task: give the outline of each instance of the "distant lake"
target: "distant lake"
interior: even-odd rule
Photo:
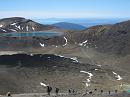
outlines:
[[[13,33],[15,32],[11,33],[6,33],[0,34],[0,37],[28,37],[39,36],[37,37],[43,36],[50,37],[59,36],[63,34],[63,32],[47,32],[41,31],[43,32],[39,31],[41,32],[38,31],[36,32],[21,32]]]

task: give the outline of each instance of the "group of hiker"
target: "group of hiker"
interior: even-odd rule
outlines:
[[[49,96],[52,90],[52,87],[48,86],[47,87],[47,93]],[[56,87],[55,90],[56,95],[58,95],[59,91],[59,88]]]
[[[52,87],[48,86],[46,86],[47,88],[47,93],[49,96],[52,90]],[[59,88],[55,88],[55,92],[57,96],[59,92]],[[7,95],[7,97],[12,97],[10,92],[8,92]]]
[[[92,90],[94,91],[90,91],[86,90],[84,94],[83,92],[83,96],[88,94],[92,95],[90,94],[95,94],[93,93],[99,90],[97,89]],[[68,89],[68,94],[76,94],[78,92],[74,89]],[[48,86],[47,87],[47,93],[49,96],[52,90],[52,87]],[[55,88],[55,92],[57,96],[59,92],[59,88]],[[99,93],[102,94],[105,92],[102,90],[100,90]],[[108,92],[109,96],[111,93],[110,89]],[[119,90],[115,90],[114,93],[117,93],[118,91]]]
[[[97,90],[97,89],[92,90],[94,91],[88,91],[87,89],[85,93],[83,93],[83,97],[84,96],[88,94],[90,94],[90,95],[95,93]],[[98,92],[102,95],[103,93],[107,93],[105,92],[102,90],[101,90]],[[110,96],[112,92],[109,90],[108,93]],[[115,95],[118,91],[119,90],[115,90],[114,94],[115,92]]]
[[[93,93],[99,90],[95,89],[92,91],[86,90],[85,93],[82,94],[82,96],[88,95],[89,94],[90,95],[95,94]],[[74,89],[68,89],[68,94],[75,94],[76,96],[77,93],[78,92]],[[52,91],[52,87],[48,85],[49,86],[46,86],[48,96],[49,94],[49,97]],[[59,88],[55,87],[55,93],[57,96],[60,90]],[[12,97],[10,92],[8,92],[7,95],[8,97]],[[103,94],[104,91],[102,90],[100,90],[100,94]],[[109,96],[111,93],[111,91],[108,91]],[[119,90],[115,90],[115,93],[119,92],[117,91]]]

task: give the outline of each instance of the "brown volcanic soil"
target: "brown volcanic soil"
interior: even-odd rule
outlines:
[[[102,89],[107,92],[109,90],[113,91],[118,88],[118,92],[128,88],[124,86],[121,88],[119,88],[119,85],[123,83],[124,85],[128,83],[128,79],[129,75],[126,72],[119,69],[108,66],[103,66],[101,67],[97,65],[79,63],[69,58],[64,58],[59,56],[51,55],[33,55],[19,54],[15,54],[13,55],[4,55],[0,56],[0,90],[1,88],[0,93],[3,94],[8,93],[6,92],[11,91],[13,93],[29,93],[42,92],[46,92],[46,88],[44,88],[40,85],[40,81],[46,84],[48,84],[54,88],[57,87],[59,88],[61,92],[65,92],[70,88],[77,90],[78,92],[82,92],[87,89],[92,90],[96,88],[100,91]],[[85,85],[86,80],[89,78],[89,74],[80,72],[81,71],[85,71],[93,74],[93,75],[90,82],[91,86],[87,87]],[[112,73],[113,71],[117,73],[122,77],[123,77],[123,80],[119,81],[116,78]]]
[[[109,29],[107,33],[106,33],[101,37],[103,37],[100,41],[100,48],[101,48],[105,49],[102,51],[113,53],[120,55],[124,55],[122,56],[130,54],[129,52],[130,46],[130,27],[129,29],[130,25],[130,21],[126,21],[124,22],[118,23],[112,26],[111,29]]]

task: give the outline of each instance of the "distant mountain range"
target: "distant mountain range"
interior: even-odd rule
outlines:
[[[35,22],[29,19],[27,19],[20,17],[11,17],[13,18],[8,18],[0,19],[0,31],[1,33],[16,32],[25,32],[38,31],[51,30],[57,28],[57,29],[70,30],[81,30],[85,29],[85,27],[81,25],[77,24],[69,23],[65,22],[61,22],[51,25],[46,25]]]
[[[83,26],[78,24],[70,23],[64,22],[61,22],[53,24],[53,26],[59,27],[59,28],[67,30],[84,30],[86,27]]]
[[[99,25],[112,24],[119,23],[119,22],[128,20],[128,18],[47,18],[43,19],[32,19],[35,21],[42,24],[47,24],[51,25],[57,23],[63,22],[77,24],[87,27],[87,28],[93,26]]]
[[[14,32],[24,32],[37,31],[41,31],[48,30],[56,28],[56,27],[49,25],[45,25],[38,23],[35,22],[29,19],[27,19],[20,17],[12,17],[14,18],[10,18],[0,19],[0,31],[1,33]]]

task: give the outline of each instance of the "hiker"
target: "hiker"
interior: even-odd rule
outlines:
[[[75,93],[75,90],[73,88],[72,93]]]
[[[98,93],[96,87],[93,92],[95,93],[93,94],[97,94]]]
[[[109,91],[109,96],[111,92],[112,91]]]
[[[90,91],[89,94],[92,94],[94,92]]]
[[[50,87],[50,93],[52,91],[52,87]]]
[[[72,92],[74,95],[76,91],[73,89]]]
[[[116,94],[118,90],[115,90],[115,92]]]
[[[71,89],[68,90],[69,94],[71,94]]]
[[[55,93],[56,91],[56,95],[58,95],[59,91],[59,88],[56,88]]]
[[[103,92],[103,90],[101,90],[101,95]]]
[[[94,89],[94,91],[97,91],[97,89]]]
[[[51,90],[52,92],[52,87],[48,86],[47,87],[47,92],[49,96],[50,94]]]
[[[11,97],[11,93],[9,91],[7,94],[8,97]]]

